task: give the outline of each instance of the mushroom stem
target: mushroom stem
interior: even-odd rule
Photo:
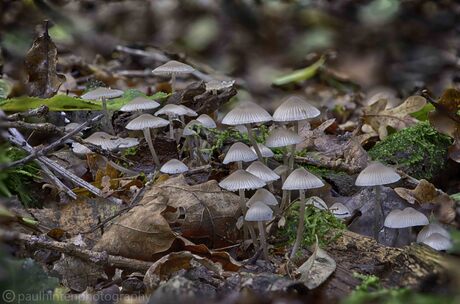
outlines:
[[[283,212],[286,207],[289,195],[289,191],[287,190],[283,190],[282,193],[282,198],[280,208],[281,212]],[[288,174],[287,173],[282,176],[282,183],[283,185]],[[285,165],[287,165],[288,159],[285,155],[283,163]],[[285,148],[285,152],[287,152],[286,150]]]
[[[169,130],[170,138],[173,139],[174,139],[174,132],[173,123],[172,116],[169,116],[168,114],[169,126]]]
[[[242,161],[238,161],[237,163],[238,169],[243,169],[243,166]]]
[[[375,192],[376,202],[376,206],[374,209],[374,237],[376,241],[378,241],[379,233],[381,229],[382,225],[382,221],[384,216],[383,207],[381,201],[381,191],[380,186],[376,185],[378,186],[374,186]]]
[[[114,134],[113,129],[111,126],[109,114],[107,107],[106,97],[102,97],[101,100],[103,113],[104,115],[104,119],[103,121],[104,127],[107,131],[109,133]]]
[[[253,227],[246,221],[244,219],[244,239],[246,240],[248,237],[248,230],[252,239],[254,247],[257,248],[258,246],[257,242],[257,238]],[[240,205],[244,217],[247,211],[244,189],[239,189]]]
[[[396,247],[397,243],[397,239],[399,238],[400,229],[396,229],[395,235],[393,240],[392,243],[392,247]]]
[[[245,124],[246,127],[248,132],[248,136],[252,146],[253,146],[260,162],[264,163],[264,158],[263,160],[262,154],[260,150],[254,137],[254,136],[251,125],[249,124]]]
[[[160,164],[159,159],[154,148],[149,128],[144,128],[143,130],[144,136],[146,140],[153,159],[158,170],[160,168]]]
[[[173,93],[175,91],[176,79],[176,74],[174,73],[172,73],[171,78],[171,89]]]
[[[296,149],[296,145],[295,144],[290,146],[290,150],[289,167],[289,174],[293,171],[294,167],[294,162]],[[294,125],[294,131],[297,135],[298,134],[299,126],[297,122],[295,122]]]
[[[300,247],[304,230],[305,207],[306,206],[305,197],[305,190],[299,190],[299,195],[300,199],[299,204],[299,220],[297,230],[295,243],[294,243],[290,257],[291,258],[293,258]]]
[[[265,260],[268,260],[268,250],[265,233],[265,226],[263,222],[262,221],[258,221],[258,226],[260,239],[261,247],[263,248],[263,252]]]

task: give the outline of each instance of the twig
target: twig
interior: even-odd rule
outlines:
[[[0,229],[0,239],[4,241],[24,243],[31,248],[36,249],[45,249],[55,251],[78,258],[86,262],[93,263],[97,265],[114,267],[118,268],[144,272],[148,270],[153,263],[151,262],[142,261],[108,254],[105,252],[97,252],[81,248],[78,247],[71,243],[59,242],[47,239],[44,237],[39,237],[16,232]]]
[[[44,116],[49,112],[49,108],[45,105],[41,105],[40,107],[23,112],[12,114],[7,117],[7,120],[13,121],[15,120],[19,120],[30,117],[40,117]]]
[[[54,125],[50,123],[36,123],[38,124],[29,123],[22,121],[2,121],[4,122],[0,122],[0,128],[16,128],[21,130],[25,130],[39,132],[43,133],[56,134],[62,135],[63,133],[64,132]]]

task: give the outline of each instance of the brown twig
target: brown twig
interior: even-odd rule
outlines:
[[[53,124],[49,123],[29,123],[22,121],[0,121],[0,128],[15,128],[21,130],[33,131],[42,133],[53,134],[57,134],[62,135],[63,131],[61,130]]]
[[[40,107],[26,111],[26,112],[15,113],[8,116],[7,119],[8,120],[12,121],[19,120],[30,117],[40,117],[44,116],[49,113],[49,108],[45,105],[41,105]]]

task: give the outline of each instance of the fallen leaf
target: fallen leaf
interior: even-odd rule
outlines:
[[[65,79],[65,77],[56,72],[57,56],[57,48],[48,33],[47,23],[44,33],[35,40],[31,48],[26,55],[25,60],[25,64],[28,75],[28,85],[29,95],[44,98],[48,98],[54,96]]]
[[[61,283],[66,287],[74,291],[83,292],[87,287],[91,286],[95,286],[99,279],[104,278],[104,274],[103,267],[97,265],[93,263],[87,263],[80,259],[70,256],[62,255],[61,259],[53,265],[53,271],[57,272],[61,279]]]
[[[394,188],[394,190],[400,197],[404,199],[411,204],[418,202],[419,204],[428,203],[432,202],[438,195],[437,191],[434,185],[426,180],[422,179],[418,185],[413,190],[400,187]]]
[[[451,137],[455,138],[460,131],[460,116],[457,114],[460,109],[460,91],[450,88],[444,91],[444,92],[437,102],[432,102],[435,109],[427,115],[431,125],[439,132],[447,135]]]

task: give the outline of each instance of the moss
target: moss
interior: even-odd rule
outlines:
[[[396,132],[374,146],[368,153],[372,159],[381,161],[391,165],[395,165],[407,173],[417,178],[431,179],[442,171],[446,164],[448,147],[451,143],[450,138],[439,133],[426,122],[422,122],[414,126]]]
[[[326,245],[340,237],[341,233],[340,230],[345,229],[345,226],[343,222],[328,211],[321,210],[311,205],[307,205],[305,212],[305,221],[304,238],[302,242],[302,246],[311,246],[316,240],[316,236],[318,236],[319,244],[322,246]],[[288,239],[289,243],[293,243],[295,239],[298,221],[299,208],[299,204],[294,204],[287,213],[286,218],[286,226],[278,231],[280,238]]]

